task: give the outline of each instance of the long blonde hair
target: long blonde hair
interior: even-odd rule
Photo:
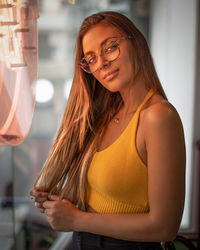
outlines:
[[[42,170],[36,180],[34,185],[41,185],[45,187],[46,191],[59,195],[60,199],[65,198],[69,200],[83,210],[87,210],[87,173],[92,157],[96,151],[102,137],[108,124],[113,117],[120,109],[123,105],[123,100],[118,92],[113,93],[104,88],[92,75],[87,73],[80,69],[79,63],[83,55],[82,40],[87,31],[95,25],[100,23],[110,25],[115,27],[124,34],[133,38],[131,40],[134,52],[134,68],[135,75],[138,75],[144,79],[147,89],[153,89],[167,99],[156,73],[150,52],[146,41],[144,37],[141,33],[127,17],[119,13],[108,11],[110,12],[102,12],[94,14],[86,18],[81,25],[77,40],[76,48],[75,71],[71,91],[61,124],[54,143]]]

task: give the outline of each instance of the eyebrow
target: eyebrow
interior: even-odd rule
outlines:
[[[100,48],[108,39],[113,38],[119,38],[117,37],[107,37],[107,38],[103,40],[100,44]],[[86,55],[94,53],[93,51],[89,51],[85,53],[84,54],[85,57]]]

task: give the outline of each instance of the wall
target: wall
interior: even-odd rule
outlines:
[[[193,196],[193,183],[195,183],[194,176],[195,171],[194,150],[194,142],[199,138],[200,132],[200,127],[194,126],[198,121],[199,117],[195,111],[198,104],[196,101],[200,96],[200,92],[196,93],[197,87],[196,69],[197,33],[197,0],[188,1],[190,0],[152,0],[151,11],[151,41],[150,43],[153,57],[159,77],[170,102],[175,106],[179,113],[183,123],[185,133],[187,156],[186,179],[186,196],[185,207],[181,227],[181,231],[194,232],[197,226],[195,223],[194,216],[197,216],[192,212],[195,210],[196,202],[196,197]]]

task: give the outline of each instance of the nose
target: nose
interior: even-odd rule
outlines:
[[[104,56],[99,56],[99,63],[98,67],[100,70],[108,68],[110,66],[111,62],[105,59]]]

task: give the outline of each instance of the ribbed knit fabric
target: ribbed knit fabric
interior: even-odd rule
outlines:
[[[154,93],[154,92],[151,88],[147,94],[142,103],[138,108],[127,126],[120,136],[108,147],[100,152],[96,152],[93,157],[88,172],[87,179],[88,183],[87,187],[88,195],[88,204],[99,213],[144,213],[149,212],[148,195],[148,176],[147,167],[143,162],[138,154],[135,143],[135,139],[140,110],[143,106]]]

